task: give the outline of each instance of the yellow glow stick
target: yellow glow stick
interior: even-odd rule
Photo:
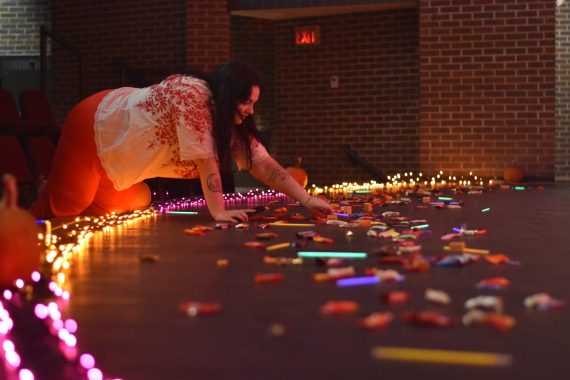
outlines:
[[[288,247],[292,244],[288,242],[286,243],[282,243],[269,246],[266,247],[267,252],[268,251],[275,250]]]
[[[278,226],[297,227],[314,227],[315,225],[316,224],[312,224],[306,223],[308,224],[298,223],[294,223],[276,222],[272,222],[274,223],[269,223],[269,225],[274,226]]]
[[[372,351],[372,357],[378,359],[406,361],[465,365],[488,366],[509,366],[513,360],[512,355],[508,354],[491,353],[483,352],[457,351],[448,350],[426,349],[398,347],[375,347]]]
[[[489,254],[490,252],[489,250],[481,249],[470,248],[466,247],[459,249],[454,249],[448,246],[444,246],[444,250],[449,251],[459,251],[463,253],[481,254],[482,255]]]

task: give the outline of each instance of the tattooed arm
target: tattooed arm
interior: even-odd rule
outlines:
[[[248,217],[246,211],[255,211],[253,210],[225,210],[221,178],[216,160],[213,158],[208,159],[201,159],[195,160],[199,170],[201,185],[208,208],[213,218],[217,221],[234,222],[243,221],[247,221]]]
[[[305,207],[311,211],[318,214],[327,214],[332,212],[331,206],[320,198],[312,197],[291,177],[287,171],[271,157],[267,156],[265,159],[256,165],[250,170],[250,174],[254,176],[258,180],[276,191],[281,192],[298,201]]]

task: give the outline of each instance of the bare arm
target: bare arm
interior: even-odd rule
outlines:
[[[311,211],[318,214],[327,214],[332,212],[331,206],[326,202],[318,198],[310,196],[289,174],[284,168],[271,157],[267,156],[265,159],[256,165],[250,170],[250,174],[263,183],[275,190],[283,193],[298,201],[304,206]]]
[[[213,157],[208,159],[201,159],[195,160],[200,174],[201,185],[208,208],[213,218],[218,221],[234,222],[241,221],[247,221],[248,217],[246,211],[254,211],[252,210],[226,210],[224,204],[221,176],[220,175],[218,166],[216,161]]]

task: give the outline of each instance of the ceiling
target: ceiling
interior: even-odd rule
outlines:
[[[331,6],[306,7],[284,8],[249,9],[235,10],[230,11],[231,16],[239,16],[273,20],[280,20],[336,15],[354,13],[379,11],[384,10],[399,9],[414,8],[418,7],[418,1],[411,1],[407,2],[384,3],[368,4],[339,5]]]

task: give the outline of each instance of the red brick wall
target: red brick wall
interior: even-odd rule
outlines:
[[[195,67],[210,71],[228,58],[230,50],[230,17],[227,5],[227,0],[186,0],[187,9],[186,14],[186,64],[191,67]]]
[[[555,0],[468,0],[460,2],[449,0],[421,0],[419,29],[420,39],[420,83],[421,87],[420,140],[420,162],[423,171],[443,170],[455,173],[473,171],[482,175],[502,175],[503,168],[514,160],[523,165],[527,176],[554,178],[555,85],[554,34]]]
[[[409,9],[276,22],[275,35],[275,125],[271,135],[274,156],[284,165],[293,164],[297,155],[301,155],[311,183],[327,185],[344,181],[369,180],[373,175],[352,163],[339,147],[345,143],[377,168],[389,174],[402,170],[416,170],[418,166],[418,109],[419,105],[418,42],[418,9]],[[308,25],[320,25],[321,44],[315,47],[294,47],[294,27]],[[328,79],[334,75],[339,77],[339,88],[331,90]]]
[[[170,73],[176,72],[187,66],[208,70],[227,58],[229,54],[229,16],[225,0],[165,0],[160,2],[149,0],[126,0],[113,2],[60,0],[52,3],[52,30],[85,56],[87,71],[86,95],[102,89],[117,87],[120,83],[119,71],[113,66],[113,59],[118,57],[134,68],[149,73],[150,77],[157,80]],[[73,104],[79,100],[78,67],[77,61],[65,51],[54,46],[52,70],[53,85],[52,100],[57,116],[61,120]]]
[[[266,135],[266,143],[270,145],[271,139],[269,135],[274,125],[274,59],[273,61],[274,24],[272,21],[242,17],[231,17],[231,57],[251,63],[261,74],[263,81],[263,89],[255,109],[256,119],[258,128],[262,133]]]
[[[556,152],[556,180],[562,180],[566,181],[570,180],[570,73],[570,39],[570,3],[565,2],[557,6],[556,13],[556,58],[557,62],[556,73]]]

